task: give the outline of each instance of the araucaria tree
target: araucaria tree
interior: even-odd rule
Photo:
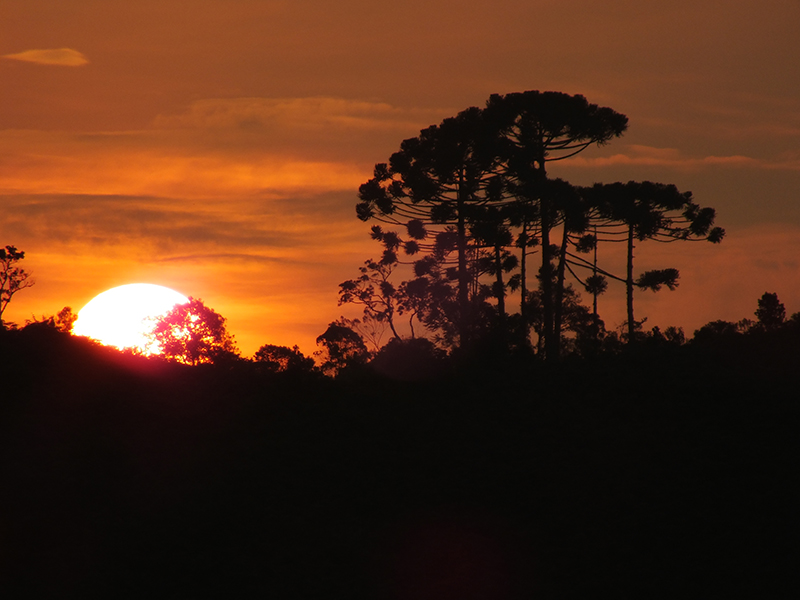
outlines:
[[[548,163],[568,159],[592,146],[602,145],[626,132],[628,117],[609,108],[590,103],[581,95],[531,91],[491,96],[484,108],[470,108],[404,141],[388,162],[376,164],[373,177],[360,187],[357,214],[362,221],[374,220],[393,227],[373,226],[372,237],[383,244],[383,258],[365,263],[361,278],[341,284],[340,301],[361,304],[395,324],[394,315],[410,312],[447,345],[464,347],[487,335],[508,347],[528,346],[531,326],[538,335],[538,354],[553,359],[560,355],[562,335],[577,312],[570,306],[568,318],[565,297],[575,303],[567,278],[573,276],[595,297],[595,308],[588,331],[603,329],[596,310],[596,296],[606,288],[605,275],[627,283],[629,334],[633,329],[633,286],[654,289],[676,286],[677,270],[648,271],[634,281],[632,268],[634,240],[721,240],[724,231],[713,226],[714,210],[700,207],[674,187],[645,182],[581,188],[548,176]],[[597,243],[621,235],[628,244],[627,277],[615,277],[597,266]],[[528,257],[539,251],[538,292],[531,293],[528,282]],[[413,264],[413,278],[394,285],[388,277],[403,262]],[[507,292],[519,293],[519,315],[508,315]],[[576,272],[578,265],[592,268],[591,276],[582,278]],[[593,251],[595,256],[591,263],[578,255]]]
[[[583,189],[582,193],[593,213],[595,231],[599,232],[592,242],[624,242],[626,246],[626,273],[624,279],[604,271],[603,273],[626,284],[627,339],[633,342],[637,325],[634,315],[634,287],[658,291],[664,286],[672,290],[678,286],[679,270],[671,268],[646,271],[634,280],[634,254],[635,242],[650,240],[664,243],[702,240],[717,244],[723,239],[725,232],[721,227],[714,227],[715,212],[713,208],[702,208],[694,202],[691,192],[681,192],[672,184],[630,181],[626,183],[599,184]],[[596,266],[573,254],[569,256],[573,266],[590,267],[596,273]]]
[[[475,319],[474,301],[477,297],[474,272],[476,254],[471,229],[481,208],[502,201],[501,180],[496,172],[497,156],[493,131],[487,128],[483,110],[470,108],[449,119],[421,131],[420,136],[402,141],[400,150],[391,156],[388,164],[380,163],[375,166],[374,177],[359,188],[358,217],[365,221],[372,219],[403,228],[403,232],[384,232],[379,226],[373,227],[373,238],[384,243],[383,265],[395,262],[400,248],[408,257],[427,252],[425,259],[416,261],[415,274],[419,277],[442,275],[455,284],[457,301],[448,312],[461,344],[467,343],[471,337]]]
[[[523,239],[527,239],[531,229],[538,229],[541,249],[541,265],[538,276],[542,293],[543,328],[545,356],[558,357],[559,338],[556,331],[554,303],[560,302],[560,294],[554,294],[556,274],[553,264],[553,247],[550,236],[553,229],[564,221],[563,187],[548,184],[547,163],[567,159],[594,145],[601,145],[622,134],[627,129],[628,117],[609,108],[590,103],[581,95],[570,95],[558,92],[528,91],[503,95],[494,94],[490,97],[485,112],[494,129],[500,133],[502,159],[506,184],[520,206],[528,209],[519,211],[524,215],[521,224]],[[522,263],[522,299],[521,314],[525,322],[527,293],[526,266]]]
[[[14,246],[9,245],[4,248],[0,248],[0,329],[5,329],[5,325],[3,319],[3,315],[13,296],[21,290],[32,286],[35,282],[30,278],[30,274],[20,267],[18,264],[25,256],[24,252],[19,250]]]
[[[196,365],[204,363],[213,363],[236,358],[238,353],[233,337],[227,330],[225,325],[226,319],[207,306],[199,299],[189,298],[189,302],[176,306],[166,314],[156,319],[155,327],[150,335],[151,344],[164,356],[177,362],[190,365]]]

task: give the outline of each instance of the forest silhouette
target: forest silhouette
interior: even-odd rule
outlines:
[[[632,182],[579,187],[547,176],[546,165],[622,135],[628,118],[575,96],[552,92],[493,95],[484,109],[471,108],[409,140],[360,187],[357,216],[382,223],[371,230],[381,254],[339,287],[339,303],[363,306],[363,317],[332,322],[319,336],[316,362],[295,348],[264,344],[251,360],[240,356],[222,316],[195,299],[160,319],[154,335],[165,354],[149,358],[70,335],[72,310],[19,327],[6,323],[0,330],[0,586],[13,597],[88,596],[178,598],[218,597],[444,599],[586,598],[605,593],[619,597],[781,597],[792,583],[796,540],[793,441],[798,423],[796,371],[800,360],[800,313],[789,315],[775,292],[766,292],[738,322],[712,321],[688,338],[679,327],[645,329],[633,313],[634,290],[676,286],[678,270],[665,268],[634,274],[633,247],[645,241],[721,241],[714,213],[671,184]],[[626,321],[619,331],[607,331],[597,311],[597,298],[611,282],[626,287]],[[606,271],[599,247],[626,247],[626,273]],[[594,298],[593,307],[582,306],[577,285]]]

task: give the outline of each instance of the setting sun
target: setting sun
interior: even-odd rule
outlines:
[[[153,328],[152,319],[166,313],[176,305],[190,301],[185,296],[167,287],[152,284],[136,283],[117,287],[99,294],[80,310],[73,329],[73,334],[93,338],[104,344],[121,348],[136,348],[147,353],[147,335]]]

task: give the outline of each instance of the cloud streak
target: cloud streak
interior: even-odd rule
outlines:
[[[419,127],[419,123],[438,116],[434,110],[399,108],[383,102],[373,102],[321,96],[317,97],[277,98],[254,97],[221,99],[206,99],[193,102],[185,113],[173,116],[161,115],[155,121],[156,128],[232,128],[243,129],[265,127],[287,129],[295,132],[312,130],[316,132],[322,129],[393,130],[411,127]]]
[[[741,155],[718,156],[714,155],[696,157],[683,155],[680,150],[673,148],[661,148],[639,145],[629,145],[627,153],[617,153],[609,156],[599,157],[589,157],[579,156],[563,162],[559,167],[588,168],[623,166],[646,166],[682,170],[697,170],[709,167],[750,168],[755,169],[800,171],[800,160],[793,158],[773,160],[769,160]]]
[[[175,114],[161,114],[152,121],[151,131],[168,133],[171,138],[211,149],[223,147],[229,152],[275,151],[282,156],[301,156],[308,160],[340,161],[345,157],[371,163],[388,158],[390,152],[396,150],[401,140],[417,135],[421,129],[455,113],[457,109],[437,108],[397,107],[388,103],[331,97],[315,96],[311,97],[252,97],[197,100],[188,105],[185,111]]]
[[[46,65],[74,67],[83,66],[89,63],[88,59],[79,51],[69,48],[62,48],[58,49],[36,49],[26,50],[18,53],[3,55],[3,58],[20,61]]]

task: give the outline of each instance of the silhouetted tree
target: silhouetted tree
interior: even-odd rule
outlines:
[[[26,324],[42,323],[50,326],[62,333],[71,333],[75,321],[77,320],[78,316],[73,312],[71,307],[66,306],[57,315],[46,317],[39,319],[35,318],[26,322]]]
[[[4,329],[5,325],[3,319],[3,315],[8,305],[15,294],[21,290],[32,286],[35,282],[30,278],[30,274],[17,264],[25,257],[25,252],[17,250],[15,246],[8,245],[4,248],[0,248],[0,329]]]
[[[707,343],[724,342],[732,339],[744,333],[749,329],[752,322],[742,321],[738,323],[722,320],[716,320],[707,323],[694,332],[691,342],[703,344]]]
[[[322,349],[314,353],[319,361],[321,370],[327,375],[336,375],[346,368],[365,364],[369,359],[370,355],[362,338],[353,329],[333,321],[328,327],[324,333],[317,337],[316,342]]]
[[[437,347],[429,340],[425,338],[419,338],[403,339],[395,338],[382,348],[370,362],[370,366],[379,373],[392,379],[408,381],[419,381],[440,374],[446,353]]]
[[[268,344],[260,347],[254,355],[254,361],[263,369],[269,372],[275,373],[288,372],[309,372],[313,370],[315,366],[313,358],[304,356],[296,345],[291,348],[284,346],[273,345]]]
[[[233,336],[228,332],[225,325],[226,319],[204,304],[201,300],[190,297],[188,303],[177,305],[166,314],[155,319],[155,326],[149,336],[151,346],[159,350],[164,357],[184,364],[195,365],[203,363],[215,363],[236,358],[238,353]]]
[[[486,118],[493,128],[501,132],[501,155],[505,167],[504,176],[507,189],[516,197],[518,203],[529,208],[523,223],[523,234],[527,235],[529,219],[536,218],[541,242],[541,265],[539,277],[543,303],[543,328],[545,354],[557,358],[558,341],[555,327],[552,289],[556,279],[553,264],[553,248],[550,238],[551,231],[561,220],[557,199],[548,185],[546,162],[568,159],[595,144],[601,145],[622,134],[627,129],[628,117],[609,108],[591,104],[581,95],[572,96],[558,92],[527,91],[503,95],[493,94],[487,103]],[[527,298],[526,284],[523,277],[522,286],[523,303]],[[522,313],[524,318],[526,310],[523,304]]]
[[[486,289],[483,296],[493,296],[496,300],[497,314],[496,325],[499,335],[503,339],[507,336],[506,307],[505,301],[507,284],[503,277],[517,268],[519,259],[506,249],[512,244],[512,235],[499,208],[491,206],[483,209],[472,228],[473,235],[479,252],[476,267],[479,274],[487,273],[495,279]]]
[[[358,304],[364,306],[365,313],[378,321],[387,323],[395,338],[400,338],[394,324],[394,317],[398,309],[397,289],[389,280],[397,262],[387,262],[390,257],[385,256],[383,260],[377,262],[371,259],[358,269],[361,273],[360,277],[339,284],[339,305],[346,303]]]
[[[597,228],[595,224],[592,236],[584,236],[576,249],[579,252],[593,251],[593,259],[591,265],[592,274],[581,281],[570,267],[568,261],[566,266],[579,282],[583,284],[585,290],[593,296],[593,315],[598,316],[598,297],[607,291],[608,284],[608,279],[598,271],[598,255],[597,251],[598,247]]]
[[[562,217],[562,238],[559,250],[555,278],[555,288],[553,298],[553,325],[555,333],[561,331],[561,323],[564,316],[565,277],[568,265],[567,261],[570,247],[574,247],[575,251],[584,253],[596,248],[596,236],[584,235],[589,225],[592,209],[575,187],[559,179],[552,182],[554,204]],[[557,335],[553,338],[555,346],[552,352],[556,357],[560,355],[561,349],[561,336]]]
[[[419,136],[402,141],[401,150],[392,155],[388,164],[376,164],[373,178],[360,187],[357,214],[363,221],[374,219],[404,228],[405,240],[397,232],[383,232],[380,227],[373,227],[373,237],[383,242],[386,248],[385,261],[392,261],[401,247],[409,257],[421,251],[434,254],[437,261],[443,264],[448,261],[451,251],[456,253],[454,278],[459,312],[452,316],[461,344],[470,338],[472,325],[470,264],[475,258],[470,228],[479,207],[502,201],[500,179],[494,171],[497,155],[493,131],[486,127],[482,110],[473,107],[421,131]]]
[[[638,327],[633,308],[634,287],[656,291],[665,286],[672,290],[678,286],[679,270],[671,268],[646,271],[635,280],[633,268],[635,241],[655,240],[661,242],[690,241],[703,240],[718,244],[724,237],[724,229],[714,226],[715,212],[713,208],[702,208],[693,202],[691,192],[680,193],[675,185],[667,184],[629,181],[628,183],[596,184],[590,188],[583,188],[582,193],[598,213],[595,224],[602,232],[595,242],[626,242],[626,275],[624,279],[602,270],[602,274],[624,282],[626,286],[627,322],[627,336],[629,341],[633,341]],[[573,254],[569,256],[573,265],[592,268],[595,276],[598,271],[596,263],[592,265]]]
[[[650,343],[660,345],[667,345],[680,346],[686,343],[685,335],[682,327],[669,326],[665,328],[663,332],[661,330],[658,326],[654,326],[646,335],[646,338]]]
[[[675,289],[679,275],[675,268],[650,270],[633,279],[634,241],[706,240],[717,244],[725,231],[713,226],[715,211],[695,204],[690,193],[680,193],[673,185],[635,182],[577,188],[562,180],[548,178],[547,162],[567,159],[594,145],[603,145],[627,130],[627,116],[589,102],[583,97],[554,92],[526,92],[491,96],[484,109],[472,107],[404,142],[387,164],[376,164],[373,177],[360,187],[357,214],[364,221],[372,219],[397,226],[396,232],[373,226],[371,236],[385,246],[381,262],[368,261],[360,279],[343,282],[339,300],[364,304],[370,312],[388,318],[396,338],[393,316],[406,311],[439,334],[444,344],[460,346],[485,334],[487,322],[504,338],[512,320],[517,337],[528,342],[530,325],[527,262],[531,247],[540,246],[538,331],[542,356],[559,357],[568,272],[594,296],[594,319],[598,321],[597,296],[605,290],[609,277],[626,283],[628,340],[632,340],[637,327],[633,310],[633,289]],[[627,241],[626,277],[615,276],[597,266],[597,244],[606,241]],[[414,258],[414,279],[395,286],[387,280],[401,253]],[[520,316],[507,319],[506,290],[520,290]],[[592,274],[583,281],[572,267],[591,267]],[[560,244],[553,244],[550,237],[560,227]],[[593,262],[577,256],[594,250]]]
[[[354,318],[352,319],[342,316],[334,322],[340,325],[352,329],[360,336],[371,353],[377,352],[383,346],[382,341],[383,337],[386,332],[388,325],[384,319],[378,319],[365,309],[361,318]]]
[[[776,293],[771,293],[765,292],[758,301],[758,308],[755,312],[760,327],[767,331],[776,330],[784,324],[786,317],[786,313],[784,304],[780,302]]]
[[[560,279],[553,274],[550,230],[563,220],[558,191],[564,187],[551,185],[546,175],[546,161],[567,159],[593,144],[602,144],[626,130],[628,118],[612,110],[588,103],[583,97],[551,92],[532,91],[504,96],[492,95],[484,109],[471,108],[422,131],[418,137],[405,140],[388,164],[377,164],[373,178],[360,187],[357,213],[362,220],[375,219],[406,228],[405,237],[373,227],[373,237],[382,240],[389,255],[401,248],[410,256],[422,251],[429,252],[447,273],[449,252],[457,254],[452,274],[438,281],[455,283],[458,312],[446,313],[456,324],[460,345],[472,335],[471,330],[482,327],[476,320],[483,311],[481,286],[476,282],[482,273],[495,278],[489,289],[497,304],[497,326],[505,327],[505,287],[521,289],[520,311],[526,323],[527,267],[528,249],[542,241],[541,285],[546,292],[544,311],[553,354],[558,354],[558,341],[553,342],[554,318],[552,285],[563,285],[563,268]],[[503,277],[512,267],[506,246],[520,248],[519,276]],[[480,251],[480,245],[491,249],[491,268],[480,266],[486,255]]]
[[[58,330],[67,333],[71,333],[74,324],[78,317],[78,315],[74,313],[71,307],[65,306],[54,318],[54,324]]]
[[[566,284],[562,293],[561,304],[562,317],[559,321],[559,348],[564,347],[571,353],[576,353],[582,355],[588,355],[597,353],[606,334],[603,321],[587,307],[581,304],[581,297],[571,284]],[[544,325],[544,316],[542,296],[542,289],[528,293],[529,316],[533,330],[538,334],[538,351],[542,351],[545,340],[543,333]]]
[[[352,329],[360,336],[371,353],[377,352],[382,346],[382,340],[388,328],[386,321],[377,318],[364,309],[361,317],[352,319],[342,316],[334,322]]]
[[[402,312],[409,315],[409,325],[412,338],[416,337],[414,322],[415,318],[427,329],[434,332],[434,339],[446,346],[451,347],[457,345],[459,341],[458,316],[460,312],[460,306],[455,289],[451,284],[450,271],[445,269],[434,258],[430,257],[414,263],[415,278],[401,283],[399,287],[399,305]],[[474,294],[471,303],[475,302]]]

